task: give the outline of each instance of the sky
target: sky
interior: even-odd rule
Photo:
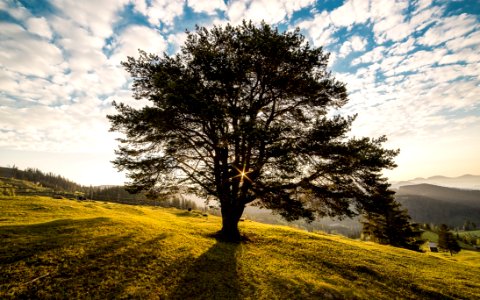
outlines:
[[[58,174],[84,185],[123,184],[126,175],[117,172],[110,162],[114,157],[118,135],[109,131],[109,124],[106,115],[114,113],[111,103],[115,100],[138,107],[142,104],[132,99],[130,88],[131,80],[119,63],[129,56],[138,56],[137,50],[174,55],[185,41],[185,30],[194,31],[196,24],[207,28],[228,23],[236,25],[244,19],[259,23],[263,20],[283,31],[298,27],[311,44],[331,53],[329,67],[335,77],[346,83],[350,101],[339,113],[346,115],[358,114],[351,135],[375,137],[386,135],[389,139],[385,147],[401,150],[396,160],[398,168],[384,173],[393,181],[438,175],[455,176],[480,173],[480,0],[457,1],[333,0],[105,0],[16,0],[0,0],[0,166],[32,167]]]

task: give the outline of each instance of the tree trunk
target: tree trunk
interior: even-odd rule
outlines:
[[[221,209],[222,215],[222,228],[220,232],[222,238],[228,241],[240,241],[241,237],[240,232],[238,228],[238,223],[243,213],[244,209],[243,205],[239,207],[238,206],[222,205]]]

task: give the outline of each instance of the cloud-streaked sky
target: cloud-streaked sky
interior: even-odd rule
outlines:
[[[230,0],[49,0],[34,1],[20,0],[1,0],[0,5],[0,166],[37,167],[44,171],[57,173],[82,184],[121,184],[125,178],[110,165],[116,147],[115,134],[110,132],[106,114],[112,113],[111,100],[141,105],[131,98],[128,75],[119,64],[129,56],[136,56],[139,48],[149,52],[174,54],[186,39],[185,29],[194,30],[196,24],[209,27],[226,23],[239,24],[243,18],[259,23],[262,19],[286,31],[298,27],[312,44],[331,52],[330,67],[336,77],[347,84],[350,101],[340,113],[358,115],[352,135],[377,137],[384,134],[389,137],[388,147],[402,150],[397,158],[398,168],[385,174],[393,180],[399,180],[436,175],[456,176],[468,173],[480,174],[480,0],[450,1],[417,0],[413,1],[375,0]]]

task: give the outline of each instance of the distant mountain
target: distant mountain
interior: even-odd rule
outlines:
[[[393,188],[398,188],[402,186],[420,184],[430,184],[434,185],[454,188],[467,189],[480,190],[480,175],[473,175],[467,174],[457,177],[448,177],[439,175],[426,178],[422,178],[420,177],[407,181],[393,182],[392,185]]]
[[[401,186],[397,192],[396,198],[409,213],[414,221],[420,223],[432,223],[439,224],[444,223],[453,227],[461,227],[466,220],[472,221],[480,226],[480,190],[469,190],[443,187],[430,184],[411,185]]]

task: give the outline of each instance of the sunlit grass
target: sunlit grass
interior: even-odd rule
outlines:
[[[181,299],[245,299],[390,299],[394,298],[409,299],[472,299],[480,296],[480,256],[478,252],[464,251],[452,257],[443,254],[421,253],[370,243],[351,240],[338,236],[308,233],[287,227],[267,225],[248,221],[240,223],[241,230],[251,241],[240,244],[218,242],[212,236],[220,227],[220,218],[213,216],[204,217],[201,213],[99,202],[85,202],[37,197],[18,197],[13,199],[0,197],[0,268],[0,298],[111,298],[128,297],[150,299],[166,298]]]

